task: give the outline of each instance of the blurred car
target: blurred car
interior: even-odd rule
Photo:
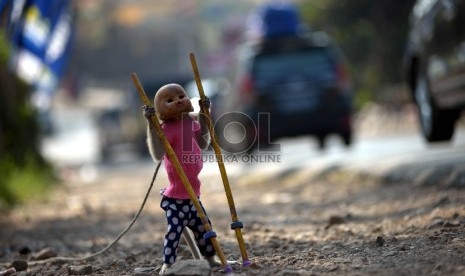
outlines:
[[[141,129],[143,128],[143,124],[138,121],[140,113],[133,109],[131,105],[123,105],[101,110],[97,115],[98,135],[100,143],[100,153],[101,161],[108,161],[113,158],[115,153],[125,151],[135,153],[140,156],[146,155],[147,148],[144,145],[146,140],[141,134]]]
[[[410,28],[403,63],[404,75],[411,92],[412,98],[417,107],[422,133],[427,142],[448,141],[453,137],[456,122],[465,106],[465,0],[418,0],[414,6],[410,18]]]
[[[230,109],[242,113],[236,117],[245,133],[243,141],[238,143],[240,148],[250,151],[258,145],[265,145],[278,138],[305,135],[312,135],[316,137],[320,148],[324,148],[327,135],[336,134],[342,138],[344,144],[348,146],[352,143],[352,127],[351,118],[353,93],[351,87],[346,61],[342,53],[335,43],[331,41],[328,35],[323,32],[313,32],[301,37],[296,35],[269,37],[243,46],[238,57],[237,82],[235,92],[236,99],[232,101],[235,105]]]
[[[141,158],[149,158],[150,156],[146,142],[146,121],[142,114],[142,103],[132,83],[128,91],[122,91],[121,99],[115,103],[115,94],[112,94],[111,100],[105,100],[104,103],[113,103],[107,105],[97,113],[97,122],[98,126],[101,151],[101,158],[103,162],[111,160],[114,156],[120,152],[125,151],[132,153]],[[157,90],[165,84],[172,83],[177,83],[183,86],[193,78],[191,76],[175,75],[153,80],[140,80],[148,98],[152,101]]]
[[[230,85],[229,81],[225,78],[221,77],[212,77],[208,78],[201,79],[203,89],[206,97],[210,98],[211,106],[211,117],[214,124],[221,113],[221,110],[223,110],[223,98],[225,94],[230,89]],[[184,85],[186,92],[191,99],[193,103],[194,108],[194,112],[199,112],[200,107],[198,105],[198,101],[200,96],[197,85],[195,80],[191,80]]]

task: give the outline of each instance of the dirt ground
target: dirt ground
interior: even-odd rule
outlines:
[[[248,254],[254,265],[244,268],[238,264],[231,265],[236,275],[465,275],[465,192],[464,188],[406,183],[383,183],[374,178],[337,170],[324,172],[307,169],[291,170],[277,174],[255,172],[250,169],[229,176],[239,219],[244,222],[243,234]],[[115,167],[94,183],[74,183],[58,188],[46,202],[32,204],[18,208],[0,217],[0,271],[5,270],[13,260],[30,260],[46,248],[60,256],[79,256],[98,251],[109,243],[126,227],[137,211],[152,177],[153,168]],[[166,226],[162,212],[158,205],[160,198],[157,191],[166,181],[166,176],[161,169],[154,189],[142,214],[134,226],[115,247],[104,254],[85,261],[70,263],[50,263],[31,266],[16,275],[70,275],[70,266],[91,267],[91,275],[134,275],[134,268],[153,267],[153,275],[157,275],[161,266],[163,237]],[[235,234],[230,228],[231,219],[220,175],[200,175],[203,182],[202,200],[218,236],[218,241],[227,259],[242,262]],[[186,247],[180,246],[178,260],[192,259]],[[212,275],[224,275],[219,269],[214,269]]]

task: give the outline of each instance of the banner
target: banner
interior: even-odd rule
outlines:
[[[73,15],[70,2],[69,0],[3,0],[0,3],[0,12],[4,13],[5,10],[9,9],[8,27],[8,31],[12,45],[12,54],[10,65],[20,78],[33,86],[37,93],[41,93],[45,96],[50,96],[56,90],[59,80],[62,76],[64,71],[65,65],[69,55],[73,32]]]

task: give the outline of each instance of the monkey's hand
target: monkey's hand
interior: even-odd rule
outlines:
[[[156,114],[155,109],[154,107],[146,105],[144,105],[142,106],[143,112],[143,114],[145,118],[149,119]]]
[[[211,105],[210,99],[209,98],[205,96],[204,99],[199,99],[199,105],[202,111],[203,108],[210,109]]]

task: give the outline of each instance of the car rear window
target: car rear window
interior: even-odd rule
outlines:
[[[318,76],[326,75],[330,72],[334,71],[333,61],[329,55],[326,48],[317,47],[296,51],[257,55],[252,70],[255,81],[261,82],[262,81],[273,82],[290,75],[299,75],[308,78],[315,78]]]

